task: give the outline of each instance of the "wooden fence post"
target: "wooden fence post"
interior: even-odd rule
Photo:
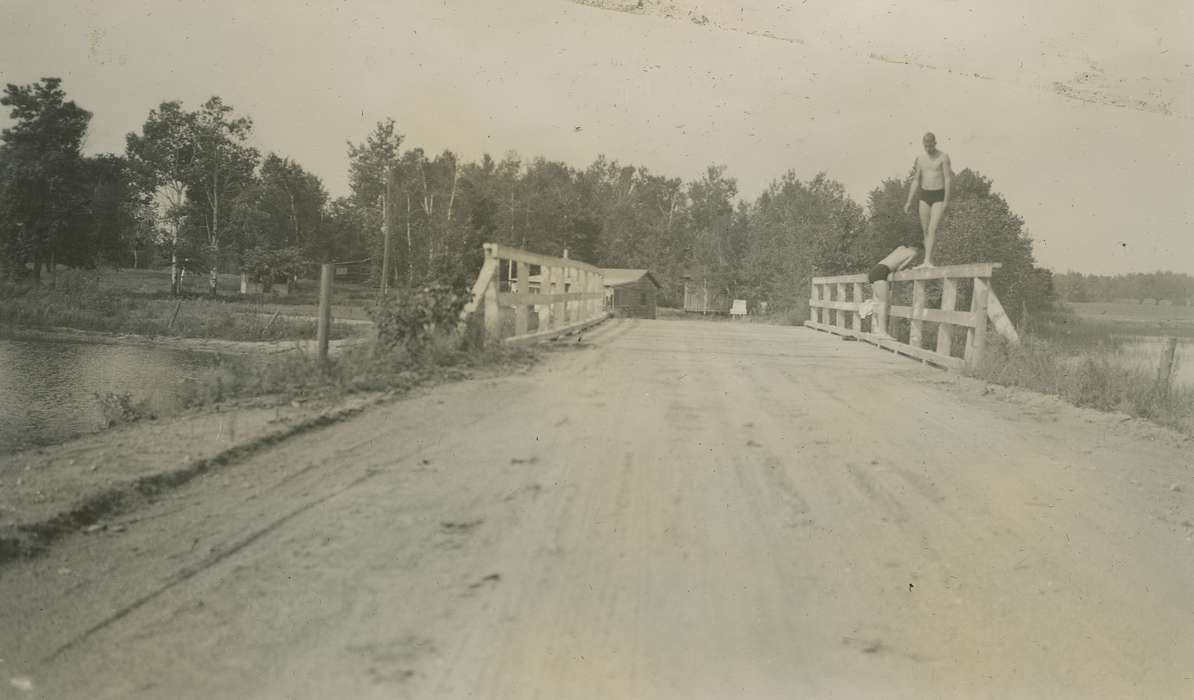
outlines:
[[[167,326],[167,330],[172,329],[173,326],[181,308],[182,300],[180,299],[177,303],[175,308],[172,314]]]
[[[1158,389],[1162,396],[1168,396],[1171,389],[1172,374],[1175,357],[1177,342],[1177,337],[1167,337],[1162,351],[1161,358],[1158,368],[1156,381]]]
[[[331,300],[334,270],[333,263],[322,263],[321,268],[319,310],[317,338],[318,354],[320,362],[326,362],[328,355],[328,351],[331,316]]]

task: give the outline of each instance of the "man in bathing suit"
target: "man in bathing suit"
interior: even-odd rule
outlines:
[[[888,280],[891,273],[904,269],[922,252],[917,244],[899,246],[876,265],[867,276],[872,286],[872,298],[860,305],[859,310],[863,319],[875,314],[871,326],[873,334],[883,337],[889,337],[887,333]]]
[[[949,156],[944,152],[937,150],[935,136],[932,132],[924,134],[923,141],[925,153],[917,157],[914,166],[914,173],[904,211],[909,214],[912,202],[919,195],[919,214],[924,241],[925,260],[919,267],[933,267],[931,256],[937,230],[949,204],[952,184],[952,171]]]

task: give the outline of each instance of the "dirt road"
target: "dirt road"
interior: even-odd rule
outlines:
[[[73,535],[42,558],[0,568],[0,693],[25,698],[417,698],[1194,697],[1194,484],[1190,443],[1119,416],[1097,414],[963,380],[866,346],[798,328],[687,321],[618,321],[570,342],[529,373],[438,388],[299,438],[192,483],[121,520],[123,531]]]

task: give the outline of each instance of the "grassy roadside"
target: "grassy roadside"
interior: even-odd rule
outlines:
[[[974,376],[994,384],[1018,387],[1057,396],[1077,406],[1126,413],[1194,436],[1194,386],[1175,381],[1168,389],[1157,384],[1156,365],[1124,363],[1121,351],[1134,338],[1166,335],[1184,338],[1194,336],[1190,328],[1179,325],[1146,325],[1139,322],[1086,319],[1071,313],[1055,312],[1034,317],[1021,346],[1011,346],[996,335],[988,334],[988,348],[980,365],[973,372]]]
[[[354,345],[322,362],[313,354],[302,350],[260,357],[229,357],[225,362],[188,384],[183,401],[184,408],[204,406],[231,399],[265,396],[281,396],[287,399],[330,398],[356,393],[407,389],[437,378],[458,376],[469,371],[484,368],[498,369],[530,366],[538,357],[534,349],[502,346],[479,349],[466,346],[456,332],[438,335],[416,353],[404,347],[384,346],[374,339]]]
[[[81,330],[150,336],[248,341],[270,341],[314,338],[316,334],[315,307],[305,299],[295,299],[291,305],[279,305],[270,300],[204,296],[190,291],[177,298],[169,296],[169,274],[145,271],[104,272],[82,271],[62,271],[38,286],[10,282],[0,283],[0,324],[28,328],[64,327]],[[358,332],[348,323],[333,323],[331,334],[332,339],[348,337]],[[365,313],[352,313],[341,307],[335,317],[363,317]]]

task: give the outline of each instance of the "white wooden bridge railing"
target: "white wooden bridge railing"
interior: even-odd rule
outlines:
[[[604,319],[608,315],[604,307],[604,276],[600,268],[577,260],[542,255],[503,245],[488,243],[483,245],[485,260],[472,291],[472,300],[464,309],[462,318],[475,317],[484,330],[484,339],[511,343],[528,342],[565,334]]]
[[[870,330],[865,332],[859,305],[871,295],[865,274],[812,278],[811,318],[805,325],[815,329],[863,340],[896,352],[954,370],[975,366],[981,359],[986,344],[987,320],[991,320],[997,332],[1012,342],[1019,342],[1017,334],[989,284],[993,271],[1001,266],[997,262],[913,269],[894,273],[889,278],[887,305],[876,309],[869,320]],[[889,328],[883,328],[887,336],[877,335],[875,331],[896,318],[910,319],[908,342],[897,339]],[[972,280],[970,309],[957,310],[959,281]],[[911,305],[891,305],[890,300],[897,297],[897,284],[912,284]],[[940,308],[927,308],[928,284],[939,280],[941,285]],[[960,328],[966,331],[963,357],[957,357],[953,351],[955,334]],[[936,324],[936,339],[924,337],[924,322]]]

